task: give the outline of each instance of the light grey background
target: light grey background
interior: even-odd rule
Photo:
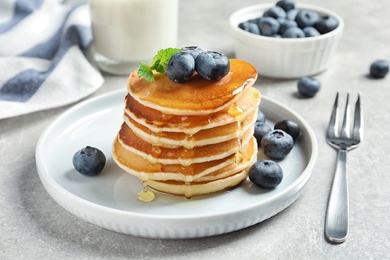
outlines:
[[[301,99],[297,93],[296,80],[274,80],[259,78],[256,84],[262,94],[280,101],[303,116],[312,127],[317,136],[319,147],[318,161],[304,194],[291,206],[276,216],[255,226],[233,233],[209,238],[190,240],[155,240],[132,237],[108,231],[79,219],[66,211],[50,197],[41,184],[36,170],[34,153],[37,140],[42,132],[66,107],[40,112],[0,121],[0,259],[247,259],[390,259],[390,166],[388,162],[390,141],[389,129],[390,101],[390,76],[381,80],[367,79],[368,67],[373,60],[379,58],[390,59],[390,6],[388,0],[365,1],[337,0],[322,1],[318,0],[307,0],[303,3],[319,5],[339,13],[345,20],[345,32],[331,68],[316,77],[322,82],[322,89],[314,99]],[[365,139],[361,147],[350,153],[348,162],[350,190],[350,231],[348,240],[340,245],[332,245],[326,242],[323,234],[324,216],[337,153],[326,144],[324,135],[336,91],[356,93],[360,92],[363,98],[365,121]],[[233,57],[233,46],[227,18],[235,9],[266,1],[237,0],[233,1],[215,0],[180,0],[179,46],[200,45],[203,49],[222,51]],[[94,96],[125,87],[127,78],[106,75],[104,85]]]

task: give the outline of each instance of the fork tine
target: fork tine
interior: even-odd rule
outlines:
[[[342,126],[341,130],[340,137],[345,138],[349,138],[350,136],[350,128],[351,130],[350,123],[350,112],[349,97],[349,93],[347,93],[347,97],[346,102],[344,114]]]
[[[328,126],[327,133],[327,137],[333,137],[337,136],[338,122],[338,103],[339,93],[337,92],[331,115],[330,120]]]
[[[358,98],[355,105],[354,123],[353,130],[353,138],[357,140],[362,141],[363,137],[363,114],[361,108],[360,92],[358,95]]]

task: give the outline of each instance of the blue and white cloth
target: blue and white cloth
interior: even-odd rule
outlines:
[[[71,5],[58,0],[0,0],[0,119],[12,117],[37,111],[61,106],[75,102],[89,95],[101,87],[104,81],[102,75],[86,58],[85,52],[92,39],[89,10],[86,4]]]

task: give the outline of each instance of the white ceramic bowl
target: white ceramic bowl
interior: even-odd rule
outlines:
[[[335,30],[320,36],[303,38],[279,38],[256,35],[245,31],[239,28],[238,24],[245,21],[262,16],[266,10],[275,5],[273,2],[268,4],[260,4],[246,7],[236,11],[230,17],[230,25],[233,33],[235,53],[236,58],[245,60],[251,63],[257,68],[259,75],[274,78],[296,78],[304,76],[311,76],[320,73],[326,69],[335,53],[343,32],[344,24],[343,19],[337,14],[329,10],[319,7],[301,4],[296,5],[296,9],[305,9],[317,11],[322,16],[332,16],[338,20],[339,24]]]

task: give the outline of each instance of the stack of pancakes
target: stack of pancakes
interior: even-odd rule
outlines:
[[[149,82],[137,76],[137,71],[131,74],[128,81],[128,93],[125,99],[126,104],[123,123],[114,142],[113,149],[113,157],[117,164],[127,172],[137,177],[147,186],[160,191],[190,197],[197,195],[210,193],[236,186],[247,177],[247,171],[257,158],[257,144],[253,134],[254,126],[261,97],[259,91],[252,86],[257,77],[257,71],[252,65],[240,60],[230,60],[230,71],[225,77],[217,81],[208,81],[195,74],[189,81],[179,84],[175,83],[168,78],[166,74],[155,74],[155,82]]]

